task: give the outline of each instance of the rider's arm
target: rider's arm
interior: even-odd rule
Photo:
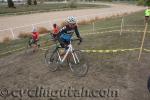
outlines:
[[[82,39],[78,30],[78,27],[76,25],[75,30],[76,35],[80,40],[81,43],[82,41]]]
[[[64,25],[64,27],[60,29],[58,33],[58,38],[61,34],[66,33],[66,27]]]
[[[66,33],[66,27],[65,25],[62,29],[61,28],[59,33],[61,34],[62,33]]]
[[[79,38],[81,38],[80,34],[76,25],[75,30],[76,36]]]

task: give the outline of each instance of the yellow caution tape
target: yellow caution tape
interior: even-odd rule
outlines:
[[[5,52],[0,54],[0,56],[3,55],[7,54],[18,51],[25,49],[25,47],[24,47],[22,48],[21,48],[10,51]]]
[[[144,49],[144,51],[149,52],[150,52],[150,50],[148,49]]]
[[[115,53],[119,52],[132,51],[138,50],[141,48],[133,48],[131,49],[122,49],[108,50],[80,50],[81,52],[92,53]],[[26,49],[24,48],[21,48],[14,50],[3,53],[0,54],[0,56],[3,55],[8,54],[14,52],[19,51],[23,49]],[[40,49],[44,51],[48,49],[49,47],[48,45],[47,47],[41,48]],[[150,52],[150,50],[148,49],[142,49],[145,51]]]
[[[135,48],[131,49],[123,49],[109,50],[80,50],[83,52],[87,52],[100,53],[106,53],[115,52],[113,53],[118,52],[123,51],[121,52],[127,51],[131,51],[138,50],[141,48]],[[0,53],[0,57],[2,55],[8,54],[14,52],[19,51],[23,49],[25,49],[25,47],[24,47],[22,48],[21,48],[10,51],[2,53]],[[105,33],[110,32],[119,31],[121,30],[110,30],[112,31],[108,31],[98,32],[92,33],[93,34]],[[140,30],[122,30],[125,31],[131,31],[134,32],[132,31],[137,32],[144,32]],[[46,48],[39,48],[42,50],[47,50],[48,47],[44,47]],[[145,51],[150,52],[150,50],[146,49],[142,49]],[[84,35],[91,35],[91,33],[89,33],[87,34]],[[147,31],[147,33],[150,33],[150,31]]]
[[[123,49],[109,50],[81,50],[79,51],[90,53],[114,53],[119,52],[132,51],[139,50],[141,48],[134,48],[132,49]],[[150,51],[150,50],[149,49],[149,51]]]

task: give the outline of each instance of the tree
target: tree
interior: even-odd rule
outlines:
[[[44,0],[39,0],[40,4],[43,4],[44,2]]]
[[[8,6],[10,8],[17,8],[14,6],[14,2],[11,0],[7,0]]]
[[[4,0],[2,0],[2,3],[4,3]]]
[[[32,0],[27,0],[27,4],[30,5],[32,5]]]
[[[146,6],[150,6],[150,0],[145,0],[145,4]]]
[[[34,0],[33,3],[35,5],[37,5],[37,0]]]

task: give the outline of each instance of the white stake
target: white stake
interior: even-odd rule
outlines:
[[[95,23],[93,21],[93,34],[95,31]]]
[[[12,28],[10,29],[13,39],[15,39],[15,36]]]
[[[35,27],[33,23],[32,25],[32,29],[36,28]]]
[[[124,18],[122,18],[121,25],[120,35],[122,35],[123,27],[124,22]]]
[[[141,56],[143,48],[145,38],[147,29],[148,23],[146,23],[143,36],[141,45],[140,50],[138,61],[140,61]]]

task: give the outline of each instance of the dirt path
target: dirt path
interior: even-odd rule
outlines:
[[[8,56],[0,58],[0,100],[150,100],[150,96],[147,87],[147,80],[150,73],[150,67],[149,69],[150,61],[149,63],[150,53],[148,52],[143,52],[142,57],[140,62],[137,62],[137,59],[139,51],[131,51],[112,53],[85,53],[85,57],[88,63],[89,67],[89,71],[86,76],[81,78],[73,76],[69,69],[69,67],[65,65],[64,66],[60,66],[58,70],[54,72],[49,71],[49,67],[45,64],[44,57],[44,51],[40,51],[36,53],[24,56],[24,52],[18,52]],[[119,97],[108,97],[107,95],[103,96],[95,97],[67,97],[69,96],[59,98],[53,97],[56,99],[50,99],[51,97],[44,96],[38,97],[30,97],[25,90],[27,89],[32,90],[38,87],[38,88],[42,88],[41,87],[45,89],[45,91],[48,89],[52,90],[69,89],[69,87],[73,88],[77,90],[84,88],[88,90],[105,89],[110,89],[119,90]],[[84,41],[80,48],[82,49],[93,48],[97,49],[103,47],[103,45],[108,47],[114,45],[114,43],[132,43],[137,42],[136,37],[139,37],[139,35],[131,33],[124,33],[121,38],[119,34],[115,32],[110,34],[105,34],[90,35],[84,38]],[[24,94],[20,95],[16,92],[14,93],[18,94],[18,98],[11,94],[5,97],[3,97],[1,93],[7,93],[2,91],[4,88],[8,89],[8,92],[11,93],[18,90],[25,91]],[[124,42],[120,40],[130,41],[131,37],[133,42]],[[35,93],[32,91],[32,96]],[[148,41],[144,42],[149,43]]]
[[[150,55],[146,53],[144,53],[141,63],[137,63],[137,59],[131,59],[134,57],[139,53],[137,52],[133,52],[123,53],[116,55],[115,54],[112,58],[108,58],[113,54],[99,54],[96,53],[86,54],[87,60],[89,63],[90,68],[88,73],[86,77],[79,78],[72,75],[72,74],[67,66],[61,66],[60,69],[55,72],[50,72],[48,67],[47,66],[44,62],[44,56],[41,51],[37,54],[32,55],[25,57],[24,55],[20,54],[15,55],[11,55],[2,59],[0,59],[0,66],[1,64],[0,71],[0,88],[4,89],[4,88],[8,89],[9,93],[12,91],[15,91],[20,89],[24,90],[25,89],[30,89],[41,88],[41,87],[46,90],[49,89],[54,90],[67,89],[70,87],[75,89],[80,90],[83,88],[88,90],[105,89],[114,89],[114,90],[118,89],[119,91],[118,97],[106,97],[101,96],[97,97],[63,97],[59,98],[51,96],[56,99],[50,99],[51,97],[44,96],[38,97],[29,97],[29,95],[25,93],[24,93],[22,97],[16,97],[16,99],[14,99],[13,95],[11,94],[4,99],[6,100],[17,100],[20,98],[24,100],[92,100],[143,100],[149,100],[150,96],[147,89],[146,84],[150,69],[149,68],[148,57],[149,59]],[[103,56],[107,57],[105,56],[107,55],[108,59],[104,59]],[[5,98],[0,96],[0,100]]]

